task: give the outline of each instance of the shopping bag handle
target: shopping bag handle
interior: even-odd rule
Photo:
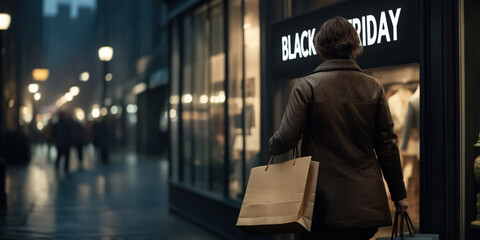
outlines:
[[[396,211],[395,214],[395,218],[392,231],[391,240],[392,240],[396,237],[398,237],[398,228],[400,227],[400,234],[399,234],[402,240],[404,239],[404,234],[403,236],[404,230],[404,223],[406,223],[408,229],[409,235],[411,238],[416,232],[416,231],[409,217],[407,212],[400,212]],[[400,226],[397,225],[399,225],[399,218],[401,219],[400,222]]]
[[[273,164],[276,164],[276,159],[275,155],[271,154],[270,160],[269,161],[265,169],[265,171],[267,171],[269,167],[272,162],[273,159]],[[299,156],[299,152],[297,147],[295,147],[293,152],[294,161],[293,162],[293,166],[295,166],[296,161],[296,157],[297,158],[301,157]]]

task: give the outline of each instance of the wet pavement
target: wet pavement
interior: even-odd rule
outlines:
[[[213,240],[221,238],[168,211],[168,162],[165,158],[140,156],[130,152],[113,153],[109,164],[103,164],[95,160],[93,147],[86,147],[83,161],[79,163],[75,150],[71,151],[70,174],[55,170],[54,165],[55,148],[51,148],[50,155],[46,145],[34,147],[32,162],[27,166],[8,166],[7,171],[6,188],[8,200],[8,209],[1,213],[0,226],[0,239],[100,239],[104,240],[115,239],[162,239],[169,240],[192,239],[206,239]]]

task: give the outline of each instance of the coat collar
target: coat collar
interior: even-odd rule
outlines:
[[[347,59],[331,59],[333,60],[328,60],[318,66],[314,71],[315,72],[325,71],[336,70],[353,70],[362,71],[362,70],[358,65],[355,60]]]

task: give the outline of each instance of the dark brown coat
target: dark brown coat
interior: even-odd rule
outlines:
[[[313,160],[320,162],[316,199],[313,222],[314,226],[341,228],[371,227],[391,225],[391,218],[382,177],[382,172],[388,184],[393,202],[406,197],[406,193],[397,144],[397,137],[393,132],[393,123],[382,87],[376,79],[364,73],[354,60],[337,60],[325,61],[312,73],[297,80],[294,86],[279,129],[270,140],[270,151],[274,154],[281,154],[295,147],[297,143],[303,136],[301,152],[303,156],[311,155]]]

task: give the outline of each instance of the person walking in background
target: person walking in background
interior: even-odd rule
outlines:
[[[303,135],[301,156],[312,156],[312,160],[320,162],[311,233],[301,235],[302,239],[369,239],[374,236],[380,226],[392,225],[391,216],[382,176],[382,171],[388,185],[392,199],[400,212],[405,212],[408,207],[405,187],[397,143],[397,137],[393,131],[393,123],[382,86],[377,80],[363,72],[354,59],[363,51],[356,30],[345,18],[334,17],[323,24],[315,37],[315,47],[325,61],[312,72],[298,79],[294,86],[279,129],[270,139],[269,144],[270,152],[276,155],[284,153],[296,146]]]
[[[58,115],[58,121],[53,126],[52,137],[53,141],[56,146],[57,150],[57,157],[55,163],[55,167],[58,171],[60,165],[60,161],[63,155],[65,160],[64,167],[66,174],[69,170],[69,164],[70,150],[72,137],[72,133],[71,124],[69,121],[69,117],[67,113],[61,110]]]
[[[83,160],[83,148],[86,142],[86,131],[83,125],[77,120],[72,119],[71,123],[72,127],[73,138],[72,139],[74,147],[76,150],[80,166]]]
[[[102,117],[95,122],[93,126],[93,142],[96,149],[100,156],[102,163],[107,163],[109,159],[109,143],[108,132],[108,128],[105,117]]]

